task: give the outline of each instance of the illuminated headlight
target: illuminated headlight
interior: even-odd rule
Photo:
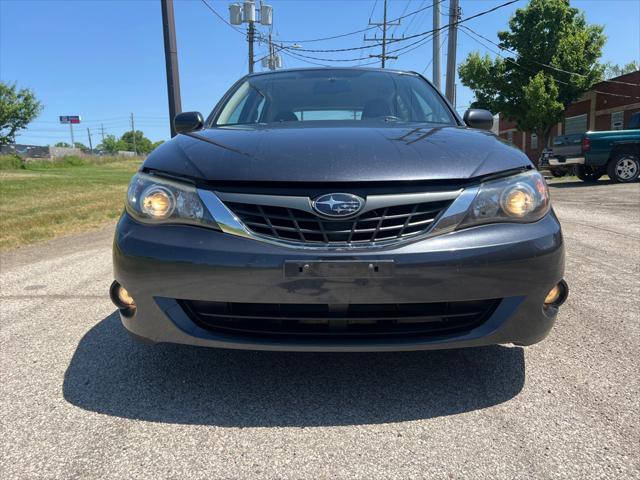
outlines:
[[[194,185],[175,181],[147,174],[138,173],[132,179],[128,189],[126,205],[127,212],[137,220],[146,223],[175,223],[190,224],[211,227],[218,229],[218,226],[202,203]]]
[[[462,228],[481,224],[501,222],[534,222],[542,218],[550,210],[550,202],[548,189],[543,176],[537,170],[531,170],[516,175],[482,183],[476,196],[472,203],[464,220],[457,227]]]

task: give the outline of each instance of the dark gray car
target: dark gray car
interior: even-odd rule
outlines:
[[[568,292],[563,279],[564,253],[561,228],[551,207],[546,183],[524,154],[485,130],[493,123],[489,111],[469,110],[463,120],[425,79],[416,73],[373,69],[305,69],[256,74],[244,77],[228,91],[205,122],[199,113],[182,113],[174,119],[179,135],[152,152],[130,184],[125,210],[118,224],[114,244],[114,281],[111,292],[126,328],[136,337],[152,342],[172,342],[213,347],[274,350],[353,351],[434,349],[509,343],[528,346],[545,338]]]

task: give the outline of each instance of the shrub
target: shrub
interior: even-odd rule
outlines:
[[[24,162],[19,156],[12,154],[8,155],[4,155],[0,156],[0,170],[9,170],[24,169],[25,167]]]

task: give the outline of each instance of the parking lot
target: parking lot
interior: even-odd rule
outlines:
[[[2,446],[0,473],[1,478],[338,478],[640,478],[640,184],[614,185],[604,181],[594,185],[565,181],[551,186],[553,203],[564,229],[567,254],[566,277],[572,293],[548,339],[527,349],[502,346],[452,351],[370,354],[301,354],[213,350],[169,345],[145,346],[128,338],[107,295],[111,277],[112,225],[96,232],[21,249],[2,256],[0,349]]]

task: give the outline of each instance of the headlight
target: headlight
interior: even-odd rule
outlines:
[[[150,175],[138,173],[132,179],[128,189],[126,204],[127,212],[137,220],[146,223],[175,223],[190,224],[211,227],[220,229],[202,203],[196,190],[195,186]]]
[[[466,216],[458,226],[460,228],[489,223],[504,222],[534,222],[540,219],[549,211],[550,205],[549,192],[543,176],[537,170],[531,170],[523,173],[496,180],[485,182],[480,185],[478,193],[469,208]]]

